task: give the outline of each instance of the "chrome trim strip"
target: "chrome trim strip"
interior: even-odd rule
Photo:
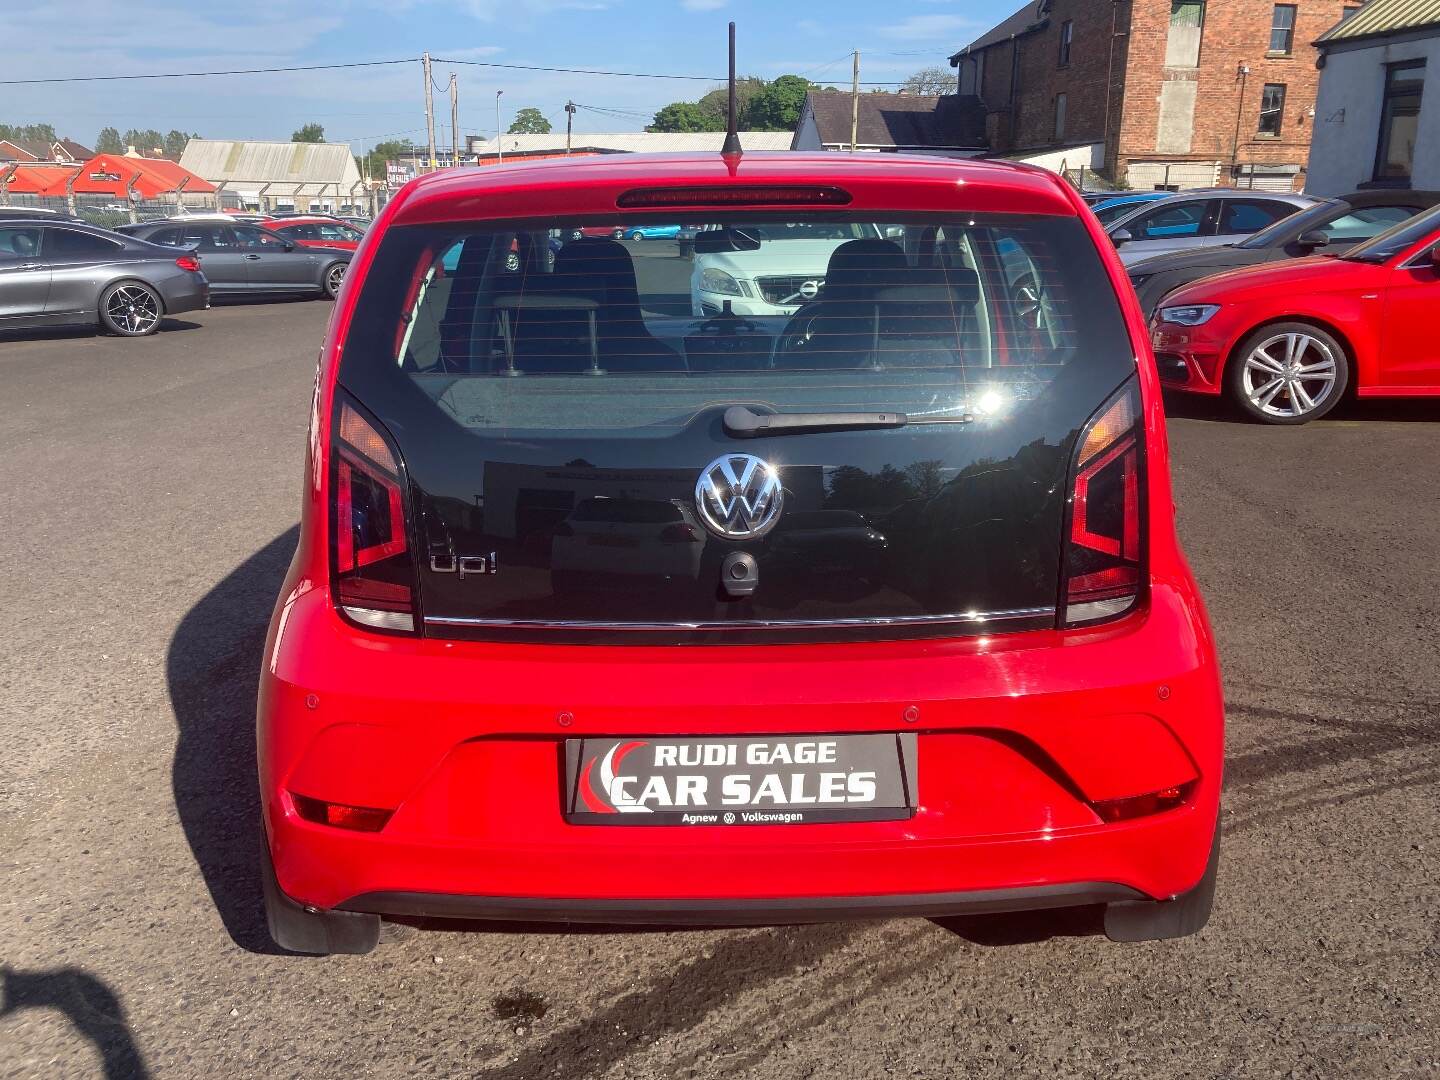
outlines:
[[[551,630],[610,630],[627,631],[821,629],[828,628],[875,627],[957,623],[978,627],[991,623],[1055,616],[1054,606],[1039,607],[983,612],[969,612],[948,614],[817,620],[739,620],[728,622],[677,622],[653,623],[574,620],[517,620],[432,616],[425,617],[425,624],[439,626]]]

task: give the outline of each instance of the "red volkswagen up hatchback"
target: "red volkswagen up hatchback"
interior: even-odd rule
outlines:
[[[1104,905],[1107,934],[1129,940],[1187,935],[1206,923],[1216,874],[1223,712],[1211,631],[1174,531],[1162,411],[1145,328],[1117,257],[1076,194],[1051,174],[1025,167],[921,158],[791,154],[587,159],[438,174],[407,185],[366,234],[330,325],[315,385],[300,544],[273,618],[262,672],[258,725],[268,923],[278,944],[302,952],[366,952],[386,919],[408,917],[733,924]],[[667,240],[636,247],[592,235],[596,227],[681,219],[705,222],[688,256]],[[693,279],[711,296],[784,298],[780,315],[694,317]]]

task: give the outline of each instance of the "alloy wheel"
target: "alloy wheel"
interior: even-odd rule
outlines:
[[[1264,414],[1282,418],[1300,417],[1316,411],[1329,399],[1335,388],[1338,369],[1337,359],[1330,345],[1316,337],[1299,330],[1274,335],[1262,341],[1245,357],[1241,380],[1242,390],[1251,405]]]
[[[158,325],[161,317],[159,302],[151,291],[140,285],[121,285],[112,292],[106,304],[106,312],[113,325],[128,334],[140,335],[147,333]]]
[[[344,278],[346,269],[345,264],[336,264],[327,271],[326,279],[326,288],[332,297],[338,293]]]

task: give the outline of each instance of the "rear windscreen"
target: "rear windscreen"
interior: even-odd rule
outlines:
[[[1064,372],[1066,386],[1100,401],[1135,365],[1113,288],[1089,237],[1078,218],[973,216],[864,219],[836,213],[787,217],[737,215],[706,220],[556,220],[497,226],[471,222],[390,229],[365,280],[345,349],[340,378],[366,401],[416,389],[464,428],[495,435],[584,433],[664,436],[717,403],[753,403],[780,411],[886,409],[921,417],[1000,411],[1035,397]]]

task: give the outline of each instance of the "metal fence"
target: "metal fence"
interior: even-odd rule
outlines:
[[[7,193],[0,201],[0,205],[47,208],[62,213],[73,213],[92,224],[110,228],[123,224],[168,217],[181,212],[198,212],[216,209],[214,197],[209,195],[181,195],[167,194],[158,199],[132,202],[113,196],[75,194],[72,199],[64,196],[41,196],[25,193]]]

